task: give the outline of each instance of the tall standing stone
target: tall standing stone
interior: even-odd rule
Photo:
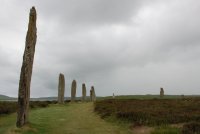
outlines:
[[[17,121],[16,125],[17,127],[21,127],[27,123],[28,121],[28,114],[30,95],[30,88],[32,72],[34,57],[36,41],[37,37],[37,33],[36,22],[37,16],[35,7],[32,7],[30,10],[29,20],[28,29],[26,37],[25,48],[23,58],[23,62],[22,64],[20,77],[18,95],[18,104],[17,117]]]
[[[91,89],[91,101],[96,101],[96,96],[94,88],[94,86],[92,86]]]
[[[92,90],[90,90],[90,101],[92,101]]]
[[[63,104],[64,103],[64,99],[65,85],[65,79],[63,74],[60,74],[59,77],[58,92],[58,102],[59,104]]]
[[[164,89],[162,88],[160,88],[160,98],[164,97]]]
[[[76,89],[77,85],[75,80],[72,81],[71,92],[71,102],[74,102],[76,97]]]
[[[86,101],[86,86],[84,82],[82,85],[82,100],[83,102]]]

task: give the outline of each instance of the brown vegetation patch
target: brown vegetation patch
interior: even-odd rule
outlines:
[[[138,126],[131,128],[133,134],[151,134],[151,132],[155,129],[153,127],[143,126]]]
[[[0,101],[0,115],[4,114],[8,114],[13,113],[17,111],[17,102],[13,102],[9,101],[11,102],[7,101],[9,102]],[[32,108],[47,107],[50,105],[48,104],[53,104],[56,102],[54,101],[31,101],[29,107]]]
[[[16,128],[18,127],[8,130],[7,134],[20,134],[24,132],[37,133],[37,129],[36,129],[31,126],[32,125],[28,123],[28,124],[25,125],[21,128]]]
[[[187,122],[192,121],[200,121],[200,99],[196,98],[197,99],[182,100],[184,99],[170,99],[172,100],[167,99],[163,99],[141,100],[135,100],[131,99],[129,100],[107,100],[99,101],[95,103],[95,111],[100,114],[102,118],[112,115],[119,119],[131,121],[129,122],[137,122],[143,125],[153,125],[170,124],[174,124]]]

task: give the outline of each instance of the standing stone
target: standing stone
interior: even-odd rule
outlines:
[[[63,74],[60,74],[59,77],[58,92],[58,102],[59,104],[63,104],[64,103],[64,99],[65,85],[65,79]]]
[[[115,99],[115,95],[114,92],[112,98]]]
[[[90,101],[92,101],[92,90],[90,90]]]
[[[162,88],[160,88],[160,98],[164,97],[164,89]]]
[[[77,85],[75,80],[72,81],[71,92],[71,102],[74,102],[76,97],[76,89]]]
[[[86,87],[84,82],[82,85],[82,100],[83,102],[86,101]]]
[[[92,86],[91,89],[91,101],[96,101],[96,96],[94,88],[94,86]]]
[[[35,6],[34,8],[33,6],[30,10],[29,20],[28,29],[26,37],[25,48],[23,58],[23,62],[22,64],[20,77],[18,95],[18,102],[17,117],[16,127],[21,127],[25,125],[28,121],[28,114],[30,95],[30,88],[32,72],[34,58],[35,48],[37,36],[36,20],[37,18]]]

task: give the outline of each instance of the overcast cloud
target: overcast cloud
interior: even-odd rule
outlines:
[[[38,36],[37,41],[32,79],[31,90],[31,97],[50,96],[57,96],[58,78],[59,73],[64,73],[66,82],[66,90],[65,95],[70,96],[70,89],[72,80],[76,78],[78,85],[78,96],[81,96],[81,84],[86,82],[86,87],[89,93],[90,86],[94,85],[97,96],[103,96],[112,95],[113,92],[117,95],[152,94],[158,94],[160,86],[164,88],[166,94],[200,94],[200,19],[199,15],[200,11],[200,1],[196,0],[98,0],[46,0],[40,1],[32,0],[28,1],[24,0],[19,1],[17,0],[0,0],[1,4],[0,13],[0,75],[0,94],[17,97],[18,91],[18,85],[23,53],[25,45],[25,39],[28,23],[28,18],[30,7],[35,6],[38,14],[37,21],[37,32]]]

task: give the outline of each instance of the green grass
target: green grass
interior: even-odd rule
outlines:
[[[93,103],[68,103],[70,104],[60,105],[51,105],[50,107],[31,110],[29,118],[30,122],[30,124],[26,125],[23,129],[19,129],[15,127],[16,118],[16,114],[13,114],[2,117],[1,115],[0,120],[0,133],[3,134],[128,134],[129,130],[125,127],[115,123],[111,123],[106,121],[102,119],[96,114],[93,111]]]
[[[172,127],[168,126],[159,126],[158,128],[157,126],[151,134],[180,134],[181,133],[179,128]]]
[[[4,134],[5,133],[9,130],[9,128],[16,126],[14,125],[16,121],[16,114],[11,114],[13,115],[1,115],[0,118],[0,134]]]
[[[39,108],[31,110],[30,115],[30,123],[21,129],[15,127],[16,118],[16,114],[13,114],[0,116],[0,134],[125,134],[134,133],[134,128],[130,131],[130,123],[126,120],[120,120],[113,116],[110,116],[104,120],[99,117],[100,116],[93,112],[93,103],[68,103],[70,104],[60,105],[55,104],[45,108]],[[160,126],[155,128],[152,132],[152,134],[179,134],[180,129],[174,127],[166,126]]]

